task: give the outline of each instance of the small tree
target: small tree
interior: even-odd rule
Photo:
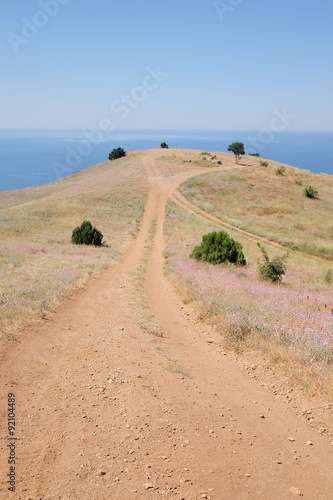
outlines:
[[[309,198],[313,199],[318,197],[318,191],[312,186],[306,186],[304,190],[304,195]]]
[[[119,147],[115,149],[109,154],[109,160],[114,160],[125,156],[126,154],[123,148]]]
[[[274,283],[282,281],[282,278],[286,271],[287,270],[285,262],[288,256],[288,252],[282,256],[275,256],[271,261],[269,258],[265,248],[258,243],[259,248],[260,248],[263,255],[263,261],[259,263],[258,271],[260,276],[265,280],[269,280]]]
[[[242,155],[245,155],[244,144],[240,142],[236,142],[229,145],[228,150],[229,151],[233,152],[235,156],[236,163],[238,163],[239,160]]]
[[[199,261],[206,261],[212,264],[220,264],[224,263],[228,264],[231,263],[239,265],[246,265],[246,261],[243,252],[241,244],[235,241],[224,231],[216,232],[214,232],[207,234],[202,237],[202,242],[200,246],[196,246],[191,253],[190,257],[194,258]]]
[[[162,148],[169,148],[169,146],[164,142],[162,142],[160,146]]]
[[[76,244],[83,244],[90,245],[101,246],[103,235],[100,231],[93,227],[90,221],[84,221],[81,225],[75,228],[72,233],[72,242]]]

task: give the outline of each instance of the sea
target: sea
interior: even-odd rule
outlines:
[[[141,150],[159,147],[162,142],[166,142],[170,148],[174,147],[213,152],[226,152],[229,145],[234,142],[244,142],[246,153],[258,153],[265,158],[317,173],[333,174],[333,131],[280,131],[275,133],[267,131],[239,130],[222,131],[178,130],[128,130],[124,131],[78,130],[0,130],[0,191],[15,190],[33,186],[46,184],[107,160],[109,154],[114,148],[121,147],[125,150]]]

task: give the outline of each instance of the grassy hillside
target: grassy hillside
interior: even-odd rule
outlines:
[[[333,260],[333,223],[332,219],[333,203],[333,177],[325,174],[317,175],[291,167],[286,167],[285,175],[276,175],[278,164],[271,162],[269,168],[261,167],[258,159],[255,166],[231,167],[222,172],[209,173],[190,179],[181,186],[181,191],[190,201],[219,218],[254,234],[263,236],[282,245],[291,247],[296,244],[301,251]],[[317,187],[319,195],[317,199],[310,199],[304,196],[304,189],[308,184]]]
[[[47,310],[53,309],[67,296],[81,286],[92,276],[96,276],[105,268],[115,263],[126,250],[139,225],[144,208],[147,191],[147,183],[142,163],[143,153],[131,152],[126,157],[116,161],[106,162],[47,185],[0,193],[0,329],[2,338],[8,338],[27,322],[44,316]],[[72,230],[84,220],[89,220],[103,233],[105,245],[100,248],[72,245],[71,240]]]

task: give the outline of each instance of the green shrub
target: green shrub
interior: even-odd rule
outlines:
[[[286,272],[286,266],[285,262],[289,254],[285,254],[282,256],[276,256],[271,260],[270,260],[266,251],[264,247],[263,247],[258,243],[259,248],[260,248],[263,255],[263,261],[259,263],[258,272],[262,279],[271,281],[272,282],[278,282],[282,281],[282,277]]]
[[[109,160],[114,160],[125,156],[126,154],[123,148],[119,147],[115,149],[109,154]]]
[[[264,167],[268,167],[268,161],[264,160],[261,160],[260,163],[260,165]]]
[[[164,142],[162,142],[160,146],[162,148],[169,148],[169,146]]]
[[[302,180],[295,179],[295,185],[297,185],[302,186],[303,184]]]
[[[249,156],[260,157],[259,153],[249,153]]]
[[[216,232],[215,231],[202,237],[202,242],[200,246],[196,246],[191,253],[190,257],[194,258],[199,261],[206,261],[212,264],[223,264],[221,263],[229,264],[246,265],[246,261],[243,252],[241,244],[235,241],[224,231]]]
[[[284,176],[286,171],[286,170],[285,166],[281,165],[281,166],[277,168],[275,172],[276,174],[276,175],[280,176]]]
[[[332,269],[329,269],[326,274],[324,280],[328,283],[332,283],[333,277],[333,273]]]
[[[76,244],[83,244],[90,245],[101,246],[103,235],[100,231],[93,227],[90,221],[84,221],[82,224],[74,229],[72,235],[72,242]]]
[[[294,251],[298,250],[298,248],[299,248],[297,244],[294,244],[291,246],[291,250]]]
[[[318,191],[312,186],[306,186],[304,190],[304,195],[309,198],[313,199],[318,197]]]

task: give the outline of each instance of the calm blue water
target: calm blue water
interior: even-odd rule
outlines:
[[[64,130],[58,131],[0,131],[0,191],[24,188],[48,183],[107,160],[109,153],[113,148],[122,147],[126,150],[133,149],[138,150],[158,147],[163,140],[171,147],[226,152],[229,144],[236,141],[244,142],[246,152],[258,152],[261,156],[317,173],[323,172],[333,175],[333,131],[327,132],[276,132],[273,137],[263,137],[264,143],[260,141],[260,133],[253,131],[121,131],[108,132]],[[257,142],[257,149],[250,146],[253,142],[253,137]]]

